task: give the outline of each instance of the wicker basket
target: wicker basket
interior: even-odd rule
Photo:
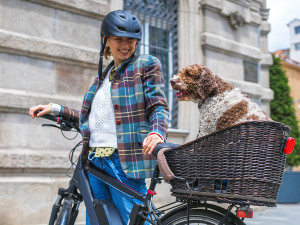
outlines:
[[[167,151],[165,153],[166,158],[170,168],[176,177],[171,183],[172,187],[172,194],[178,198],[184,199],[209,200],[228,203],[260,205],[261,206],[276,206],[277,195],[281,184],[285,165],[286,156],[283,152],[283,147],[291,129],[287,126],[283,124],[271,121],[254,121],[242,123],[229,128],[218,131]]]

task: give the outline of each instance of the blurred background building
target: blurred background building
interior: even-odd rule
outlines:
[[[300,62],[300,19],[297,18],[288,23],[288,26],[290,30],[290,58],[296,61]]]
[[[39,104],[57,103],[80,109],[83,96],[96,75],[100,41],[99,31],[103,17],[112,10],[125,8],[137,15],[143,23],[144,35],[137,52],[156,55],[162,62],[168,99],[172,114],[170,120],[168,141],[181,144],[197,137],[199,118],[197,105],[190,102],[177,102],[169,85],[170,78],[178,69],[193,63],[205,64],[216,74],[239,87],[261,105],[264,110],[269,114],[269,103],[273,97],[273,93],[269,87],[268,67],[272,64],[272,59],[267,47],[267,35],[270,30],[270,25],[267,20],[269,11],[264,0],[169,0],[154,1],[142,0],[9,0],[0,0],[0,174],[0,224],[47,224],[51,208],[56,196],[58,187],[67,182],[65,171],[69,167],[68,152],[81,138],[77,137],[72,141],[67,141],[55,128],[41,128],[42,119],[32,120],[28,115],[29,107]],[[162,195],[158,193],[157,202],[168,201],[169,195]],[[80,220],[84,224],[84,210],[82,206]],[[67,133],[66,136],[71,138],[75,135]],[[167,193],[169,186],[165,185],[164,188]]]

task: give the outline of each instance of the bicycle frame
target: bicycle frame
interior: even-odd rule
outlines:
[[[151,224],[161,224],[154,221],[158,221],[161,216],[158,211],[152,211],[150,206],[154,206],[151,201],[152,197],[151,191],[145,195],[138,192],[122,183],[118,180],[111,177],[104,172],[98,169],[91,164],[85,165],[82,158],[80,156],[68,189],[64,189],[60,192],[66,192],[73,195],[78,195],[77,188],[80,192],[86,207],[87,213],[89,217],[91,224],[96,225],[109,225],[122,224],[121,218],[116,208],[112,202],[95,199],[93,196],[89,182],[88,176],[87,174],[89,173],[97,177],[104,182],[109,185],[113,187],[127,195],[133,198],[140,200],[144,204],[135,204],[135,205],[130,216],[130,221],[129,225],[133,225],[142,224],[147,220]],[[154,190],[156,185],[159,180],[159,170],[157,165],[154,173],[149,190]],[[149,216],[155,220],[149,219],[147,214],[152,214]],[[54,222],[55,218],[49,218],[52,219]]]
[[[83,163],[81,159],[78,160],[77,166],[74,172],[73,178],[71,179],[70,183],[78,188],[82,195],[91,224],[100,225],[122,224],[121,218],[113,205],[107,202],[101,201],[94,199],[92,193],[89,182],[87,174],[89,172],[88,168],[84,169],[83,167]],[[117,181],[112,179],[108,179],[107,175],[100,171],[95,172],[95,168],[90,169],[94,172],[90,172],[90,173],[98,177],[97,175],[104,177],[103,181],[112,185],[112,183]]]

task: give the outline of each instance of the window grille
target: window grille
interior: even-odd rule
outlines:
[[[166,90],[165,91],[170,109],[169,126],[175,128],[177,127],[177,122],[178,102],[170,85],[170,80],[174,74],[178,72],[178,48],[177,19],[178,21],[177,12],[177,0],[123,0],[124,9],[136,15],[141,21],[143,28],[143,35],[142,39],[137,47],[136,52],[140,54],[149,54],[157,57],[160,61],[162,65]]]

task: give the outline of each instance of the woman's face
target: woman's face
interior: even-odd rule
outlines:
[[[118,65],[129,58],[133,53],[134,53],[137,42],[137,40],[133,38],[123,37],[119,37],[112,35],[111,34],[108,38],[106,46],[108,46],[109,47],[113,57],[114,57],[114,61],[116,65]]]

